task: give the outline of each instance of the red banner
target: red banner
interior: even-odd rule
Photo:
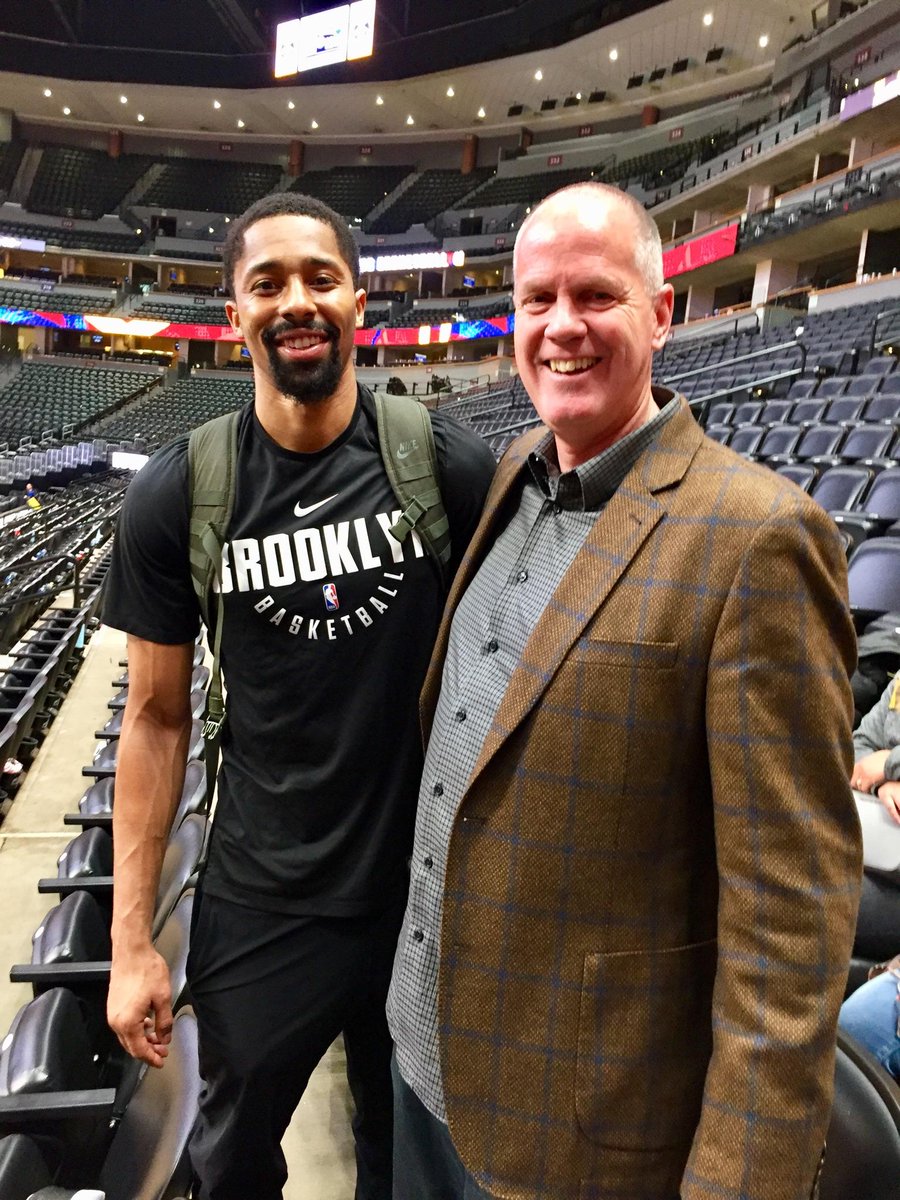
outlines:
[[[732,255],[735,251],[739,223],[735,222],[710,233],[701,235],[691,240],[664,252],[663,256],[664,276],[668,279]]]

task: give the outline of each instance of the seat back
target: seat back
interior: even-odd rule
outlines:
[[[811,496],[827,511],[847,511],[854,508],[871,480],[872,474],[868,468],[856,466],[839,466],[826,469],[812,489]]]
[[[900,467],[892,467],[880,473],[876,478],[866,499],[864,507],[866,512],[882,518],[893,520],[900,520]]]
[[[835,1070],[835,1094],[826,1142],[827,1151],[820,1181],[819,1200],[896,1200],[900,1178],[900,1089],[883,1068],[846,1033],[839,1030]]]
[[[108,961],[111,957],[111,945],[108,918],[92,895],[83,891],[74,891],[50,910],[33,935],[32,964],[43,964],[73,962]]]
[[[177,1009],[185,996],[187,987],[187,962],[191,922],[195,892],[191,887],[180,896],[174,908],[166,920],[155,942],[155,948],[167,964],[170,974],[172,1001],[173,1009]]]
[[[0,1139],[0,1195],[5,1200],[27,1200],[34,1192],[51,1183],[51,1174],[41,1151],[31,1138],[21,1133],[14,1133]]]
[[[851,607],[863,611],[883,613],[900,607],[900,538],[878,537],[861,543],[854,552],[848,564],[848,586]]]
[[[9,1096],[98,1087],[98,1067],[94,1057],[95,1049],[91,1041],[81,1004],[72,992],[64,988],[53,988],[26,1004],[16,1015],[0,1050],[0,1095]]]
[[[191,814],[186,817],[170,839],[163,860],[157,894],[153,933],[154,937],[158,935],[198,865],[206,823],[205,817],[199,814]]]
[[[64,850],[58,860],[58,878],[69,878],[107,876],[112,874],[113,866],[112,840],[105,830],[95,827],[84,831],[73,839]]]
[[[199,1076],[196,1021],[192,1009],[181,1008],[174,1021],[169,1052],[164,1069],[146,1071],[134,1093],[113,1139],[100,1175],[99,1184],[106,1193],[106,1200],[163,1200],[186,1192],[191,1179],[187,1148],[196,1118],[201,1084]]]

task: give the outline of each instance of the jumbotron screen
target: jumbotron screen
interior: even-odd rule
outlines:
[[[312,69],[371,56],[373,49],[376,0],[354,0],[353,3],[340,5],[322,12],[278,24],[276,30],[274,78],[283,78]]]

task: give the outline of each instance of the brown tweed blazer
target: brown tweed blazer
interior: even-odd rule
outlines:
[[[848,779],[852,762],[849,675],[856,657],[842,548],[827,515],[792,485],[705,438],[684,405],[628,475],[587,539],[528,641],[459,806],[449,850],[439,983],[442,1069],[452,1138],[466,1166],[492,1196],[518,1200],[807,1200],[813,1188],[830,1108],[834,1033],[852,939],[861,867],[860,835]],[[479,528],[453,587],[421,701],[425,734],[430,730],[453,611],[494,537],[499,512],[542,429],[520,438],[501,463]]]

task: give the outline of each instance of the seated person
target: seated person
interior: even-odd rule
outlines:
[[[855,991],[842,1005],[838,1025],[863,1045],[894,1078],[900,1080],[900,1031],[898,1025],[900,1011],[900,954],[872,969],[868,982]]]
[[[853,736],[856,760],[851,775],[852,786],[857,790],[877,796],[893,820],[900,824],[900,673],[891,680],[878,702],[863,719]],[[866,871],[863,880],[854,954],[878,961],[889,958],[900,943],[900,882],[890,877]]]

